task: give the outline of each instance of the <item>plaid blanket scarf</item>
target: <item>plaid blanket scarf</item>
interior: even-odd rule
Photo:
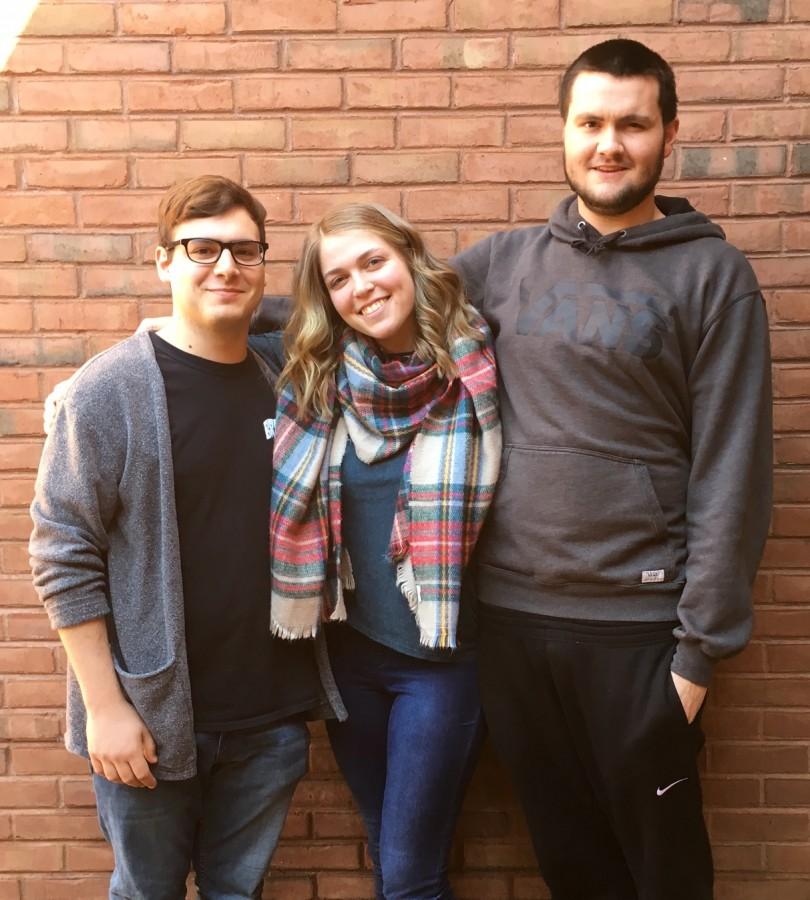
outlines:
[[[482,320],[476,323],[487,336],[484,344],[468,338],[456,340],[450,351],[459,375],[451,380],[439,376],[435,363],[382,359],[371,343],[349,330],[342,341],[342,359],[335,376],[332,416],[300,418],[289,384],[278,397],[271,510],[272,632],[290,639],[314,636],[321,621],[346,619],[343,591],[354,587],[350,561],[341,539],[341,463],[348,439],[353,441],[358,457],[367,464],[384,459],[409,444],[389,546],[389,557],[396,567],[397,583],[416,618],[421,644],[432,647],[455,647],[461,580],[493,495],[500,465],[501,439],[494,355],[490,332]]]

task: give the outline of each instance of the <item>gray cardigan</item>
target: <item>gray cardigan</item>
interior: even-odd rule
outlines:
[[[183,596],[175,502],[170,432],[164,386],[148,334],[134,336],[91,359],[76,373],[59,409],[42,454],[31,511],[34,527],[29,546],[35,586],[55,628],[67,627],[106,616],[113,662],[123,691],[143,719],[157,743],[159,761],[152,769],[158,779],[179,780],[194,776],[196,769],[192,703],[185,645]],[[76,678],[69,668],[66,745],[69,750],[87,757],[86,713]],[[321,643],[317,655],[325,699],[314,715],[346,717]],[[272,387],[274,375],[259,356],[257,360]]]

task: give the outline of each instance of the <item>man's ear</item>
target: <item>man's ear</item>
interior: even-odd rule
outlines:
[[[665,158],[671,155],[673,148],[673,144],[676,138],[679,128],[679,120],[676,118],[664,126],[664,146],[663,153]]]
[[[162,246],[157,246],[155,250],[155,262],[158,276],[161,281],[166,282],[170,282],[171,278],[169,271],[169,267],[171,262],[171,251]]]

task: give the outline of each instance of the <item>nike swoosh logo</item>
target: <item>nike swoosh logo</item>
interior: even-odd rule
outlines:
[[[658,797],[662,796],[673,787],[689,779],[686,777],[675,781],[663,788],[658,787],[656,793]]]

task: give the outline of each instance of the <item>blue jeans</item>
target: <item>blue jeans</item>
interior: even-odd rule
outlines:
[[[477,683],[477,667],[474,659],[445,662],[432,662],[406,656],[369,639],[347,625],[327,629],[330,659],[336,681],[349,713],[347,722],[327,722],[333,752],[357,803],[368,833],[369,852],[374,866],[376,897],[383,900],[453,900],[448,878],[448,857],[464,793],[474,768],[484,729]]]
[[[268,868],[296,785],[307,769],[308,730],[302,721],[286,721],[258,730],[195,734],[198,756],[196,777],[180,781],[159,781],[155,789],[133,788],[93,775],[100,825],[114,852],[115,866],[110,883],[110,897],[119,900],[184,900],[185,882],[192,861],[200,897],[204,900],[252,900],[261,896],[263,879]]]

